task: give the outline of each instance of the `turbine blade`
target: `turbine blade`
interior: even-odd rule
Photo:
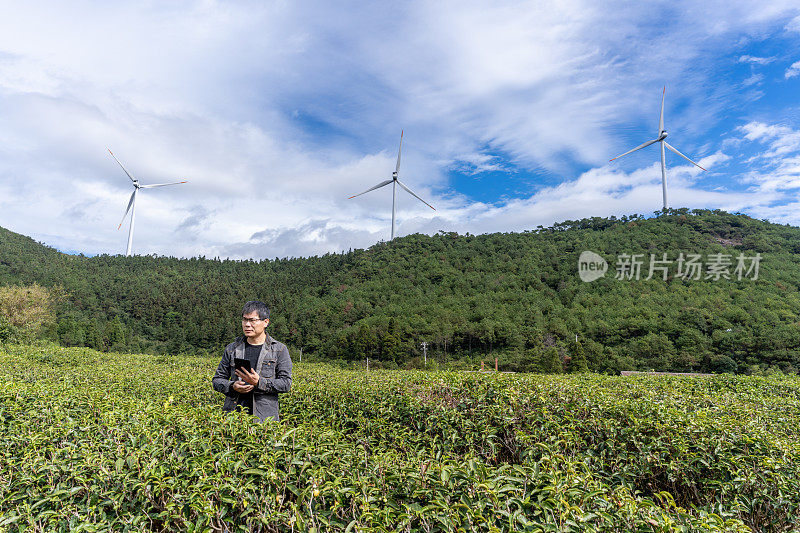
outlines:
[[[397,180],[397,183],[407,192],[419,200],[432,209],[435,210],[433,206],[429,204],[417,195],[406,186],[399,180]]]
[[[706,169],[702,167],[698,164],[680,152],[668,143],[665,141],[663,141],[665,146],[671,151],[685,159],[699,168],[704,171],[706,171]]]
[[[178,181],[180,182],[175,182],[159,184],[145,185],[140,186],[140,188],[147,189],[145,188],[150,188],[161,187],[165,186],[178,184],[187,183],[187,181]]]
[[[370,188],[363,192],[350,197],[347,199],[352,199],[358,196],[362,195],[389,184],[394,180],[387,180],[379,184]]]
[[[644,148],[658,141],[658,139],[654,139],[645,143],[618,156],[617,156],[609,161],[613,161],[624,156],[643,148]]]
[[[399,146],[397,161],[395,173],[399,173],[400,164],[401,160],[401,155],[403,136],[403,130],[401,130],[401,134],[400,147]]]
[[[115,160],[133,183],[135,180],[116,157],[110,149],[108,149],[109,152]]]
[[[120,229],[122,224],[127,216],[133,204],[134,200],[137,191],[135,188],[130,198],[127,208],[123,217],[118,227],[118,231]]]
[[[662,98],[660,115],[659,124],[659,130],[657,134],[659,136],[661,136],[661,134],[664,130],[664,104],[665,90],[665,86],[662,93]]]

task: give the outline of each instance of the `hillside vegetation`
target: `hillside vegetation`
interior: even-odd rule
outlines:
[[[612,373],[625,369],[752,373],[795,372],[800,368],[800,228],[777,225],[736,214],[681,209],[656,217],[591,218],[520,233],[411,235],[365,249],[319,257],[250,261],[142,256],[78,256],[65,254],[0,228],[0,285],[41,286],[53,292],[57,324],[45,335],[67,346],[86,346],[101,350],[189,353],[217,352],[240,332],[238,317],[243,301],[260,298],[272,307],[271,335],[317,361],[364,361],[392,368],[421,366],[421,341],[429,342],[429,365],[471,365],[499,358],[501,369],[564,372],[586,369]],[[660,272],[647,281],[650,253],[661,259],[664,252],[673,261],[681,254],[699,254],[707,264],[715,254],[732,262],[725,277],[714,279],[704,267],[699,280],[678,277],[674,261],[665,281]],[[609,272],[588,284],[578,276],[578,257],[583,250],[592,250],[607,260]],[[615,279],[615,269],[622,254],[644,254],[641,279]],[[739,254],[752,257],[761,254],[759,273],[738,279],[733,271]],[[14,339],[13,327],[0,325],[0,339]]]
[[[502,531],[526,532],[656,531],[798,531],[800,524],[800,379],[796,376],[719,376],[695,379],[663,376],[624,378],[585,373],[565,376],[396,371],[353,372],[322,364],[297,364],[292,392],[281,399],[282,421],[256,424],[240,413],[222,414],[221,397],[209,385],[216,364],[205,357],[106,354],[83,348],[11,346],[0,349],[0,529],[12,531],[425,531]]]

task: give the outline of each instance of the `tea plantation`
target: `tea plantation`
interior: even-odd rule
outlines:
[[[741,531],[800,531],[800,377],[721,376],[712,378],[646,377],[626,378],[584,374],[563,376],[394,371],[364,373],[311,364],[296,365],[292,392],[281,399],[282,422],[255,424],[244,415],[220,412],[222,397],[211,389],[210,378],[218,362],[203,358],[111,354],[80,348],[7,346],[0,348],[0,531]]]

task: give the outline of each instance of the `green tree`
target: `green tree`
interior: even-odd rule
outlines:
[[[570,345],[569,356],[570,354],[570,360],[568,370],[570,373],[579,372],[588,372],[588,364],[582,344],[578,341],[573,341]]]
[[[563,372],[563,359],[556,346],[549,346],[539,352],[536,357],[535,361],[535,365],[540,372],[545,373],[559,374]]]

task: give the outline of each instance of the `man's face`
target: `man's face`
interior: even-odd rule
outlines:
[[[256,338],[262,335],[269,322],[269,319],[260,320],[257,311],[242,315],[242,326],[244,335],[249,338]]]

